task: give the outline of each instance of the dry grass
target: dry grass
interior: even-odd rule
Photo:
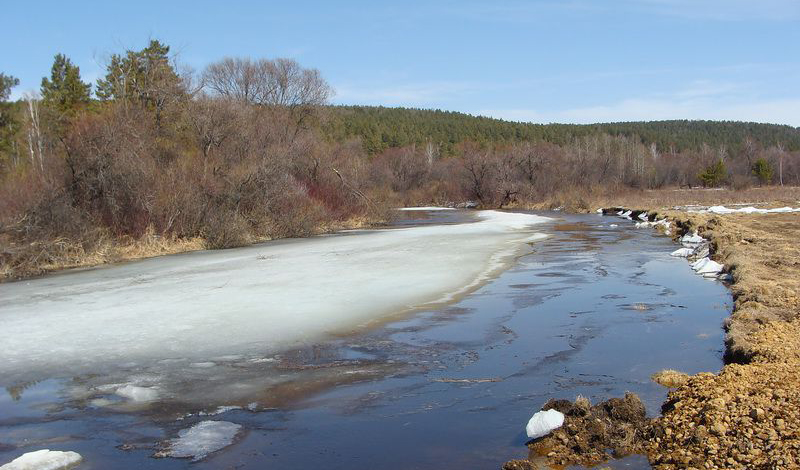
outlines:
[[[115,239],[102,235],[88,247],[82,243],[62,238],[35,243],[22,247],[18,247],[15,251],[0,259],[0,282],[13,279],[20,279],[66,269],[95,266],[104,264],[205,249],[205,241],[200,238],[185,239],[172,237],[165,237],[155,234],[152,228],[148,228],[145,234],[137,239]]]
[[[140,237],[135,239],[130,237],[114,238],[101,231],[95,233],[91,244],[63,238],[40,241],[23,246],[15,246],[0,235],[0,282],[27,278],[61,270],[99,265],[213,248],[206,239],[200,237],[184,238],[156,234],[152,227],[148,227],[145,233]],[[311,234],[329,233],[342,230],[373,227],[386,223],[387,217],[367,216],[353,216],[343,221],[328,221],[318,224]],[[258,238],[250,237],[243,244],[259,243],[270,239],[265,237]]]
[[[582,213],[591,212],[599,208],[615,207],[642,208],[664,211],[678,206],[697,205],[709,206],[731,204],[750,204],[759,207],[777,207],[789,205],[796,207],[800,204],[800,187],[778,186],[765,187],[740,190],[722,189],[687,189],[671,188],[652,190],[638,190],[626,188],[580,187],[567,188],[548,195],[540,200],[525,202],[519,202],[513,207],[537,210],[548,210],[560,208],[566,211]]]
[[[726,365],[719,374],[704,373],[689,377],[685,384],[671,393],[664,415],[653,422],[654,438],[650,445],[650,459],[655,468],[671,469],[710,464],[716,468],[795,468],[800,461],[800,441],[795,410],[800,409],[800,382],[796,373],[800,358],[800,213],[759,215],[714,215],[664,211],[682,230],[696,230],[711,241],[713,257],[727,266],[733,276],[732,292],[735,300],[733,313],[726,321],[726,359],[736,363]],[[765,200],[764,206],[797,205],[793,192],[787,192],[784,199]]]

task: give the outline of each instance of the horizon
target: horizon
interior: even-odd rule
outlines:
[[[63,53],[80,67],[83,80],[94,84],[104,73],[104,63],[111,54],[144,47],[151,37],[169,45],[180,63],[198,70],[226,56],[294,58],[304,66],[318,69],[336,92],[330,104],[396,107],[452,111],[515,122],[542,124],[589,124],[673,120],[750,122],[800,126],[799,64],[786,55],[785,45],[798,43],[800,32],[794,26],[800,17],[800,3],[787,0],[769,0],[755,4],[742,0],[626,0],[614,2],[570,1],[508,2],[486,5],[476,2],[411,2],[401,6],[352,1],[336,5],[311,1],[294,6],[240,2],[238,8],[222,8],[210,2],[174,2],[166,5],[144,0],[136,10],[123,11],[121,6],[86,1],[83,8],[56,2],[6,6],[10,26],[0,33],[5,43],[25,45],[6,52],[0,62],[0,71],[20,78],[20,85],[13,90],[12,100],[38,88],[42,77],[48,76],[54,54]],[[124,13],[124,24],[114,20]]]

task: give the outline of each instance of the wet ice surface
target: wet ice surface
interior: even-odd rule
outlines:
[[[215,252],[195,253],[15,283],[0,285],[0,327],[5,340],[0,352],[0,382],[32,380],[51,374],[78,373],[88,370],[114,369],[157,359],[176,359],[196,368],[213,367],[217,356],[262,354],[313,342],[333,332],[342,333],[358,329],[385,316],[448,300],[470,291],[497,271],[528,241],[537,236],[533,227],[546,219],[536,215],[481,211],[474,222],[367,231]],[[149,387],[154,380],[146,378],[133,385]]]
[[[525,424],[548,398],[573,398],[579,393],[596,401],[631,391],[641,394],[651,414],[656,413],[667,391],[649,380],[651,374],[666,367],[692,373],[721,367],[722,320],[730,309],[730,296],[721,284],[695,275],[684,260],[668,256],[676,248],[670,240],[647,230],[629,230],[628,221],[613,229],[602,216],[551,216],[563,219],[535,228],[552,236],[531,245],[515,264],[496,279],[454,304],[411,314],[363,333],[323,337],[309,344],[268,354],[230,353],[201,361],[180,357],[166,357],[140,364],[129,364],[96,376],[89,371],[66,378],[7,385],[8,394],[0,398],[0,464],[37,448],[78,451],[86,459],[80,468],[378,468],[390,469],[460,467],[468,469],[498,468],[503,461],[527,455]],[[193,464],[186,460],[150,458],[164,442],[178,438],[180,432],[209,419],[241,425],[243,430],[233,444]],[[612,465],[627,468],[647,467],[643,459],[635,456]],[[125,393],[146,399],[138,402],[125,397]]]

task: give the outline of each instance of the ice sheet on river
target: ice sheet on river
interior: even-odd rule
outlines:
[[[238,249],[184,254],[0,285],[0,329],[4,341],[0,353],[0,381],[4,385],[36,375],[63,376],[88,371],[99,365],[117,365],[164,358],[211,358],[217,355],[285,349],[319,339],[332,332],[348,332],[392,314],[453,299],[481,284],[508,263],[525,243],[542,236],[534,232],[534,225],[548,219],[528,214],[481,211],[475,223],[365,231],[309,239],[281,241]]]
[[[179,432],[179,436],[168,443],[166,448],[156,453],[155,456],[160,457],[189,458],[193,460],[200,460],[212,453],[220,450],[232,444],[236,436],[240,431],[242,426],[238,424],[224,421],[202,421],[189,428]]]
[[[80,454],[70,451],[52,451],[47,449],[40,450],[26,453],[10,462],[4,465],[0,466],[0,470],[66,470],[75,466],[81,462],[82,458]]]

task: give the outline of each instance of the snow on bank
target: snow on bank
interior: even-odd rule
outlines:
[[[156,453],[156,457],[190,458],[195,461],[200,460],[212,453],[220,450],[232,444],[236,436],[241,431],[242,425],[224,421],[202,421],[187,429],[180,431],[178,437],[168,442],[166,448]]]
[[[184,358],[198,363],[224,354],[268,353],[317,341],[332,333],[350,332],[394,314],[451,300],[475,287],[505,267],[527,242],[543,237],[534,230],[546,218],[528,214],[480,211],[477,222],[365,231],[306,239],[286,240],[237,249],[191,253],[84,271],[65,273],[28,281],[0,284],[0,329],[3,333],[3,346],[0,350],[0,386],[42,376],[67,376],[106,367],[170,358]],[[141,389],[126,389],[131,400],[156,397]],[[132,381],[136,386],[154,383]]]
[[[732,209],[724,206],[712,206],[704,209],[689,209],[688,212],[697,213],[710,213],[722,215],[733,214],[762,214],[785,213],[800,212],[800,208],[795,208],[787,207],[768,209],[758,208],[750,206],[736,209]]]
[[[26,453],[10,462],[4,465],[0,466],[0,470],[64,470],[72,468],[79,464],[82,460],[82,456],[76,452],[68,451],[52,451],[47,449]]]
[[[539,411],[533,415],[526,426],[526,433],[529,439],[537,439],[545,436],[554,430],[562,426],[565,418],[564,414],[556,410],[551,409],[544,411]]]
[[[723,274],[724,266],[709,258],[710,251],[709,242],[696,232],[684,234],[680,239],[680,243],[684,246],[674,251],[669,254],[674,257],[690,258],[692,261],[691,267],[698,274],[708,278],[716,278],[722,280],[731,280],[730,274]],[[649,222],[645,212],[639,212],[636,218],[642,221],[638,223],[632,216],[633,212],[626,210],[619,210],[615,212],[617,216],[634,221],[636,228],[659,228],[663,229],[666,235],[670,235],[671,223],[666,219]],[[723,206],[716,206],[709,209],[715,209]],[[600,212],[605,212],[601,208]]]
[[[433,211],[452,210],[456,210],[450,207],[428,206],[424,206],[422,207],[407,207],[395,209],[401,211]]]
[[[684,257],[684,258],[688,257],[694,253],[694,251],[692,248],[684,247],[685,248],[680,248],[670,253],[671,256],[676,257]]]

